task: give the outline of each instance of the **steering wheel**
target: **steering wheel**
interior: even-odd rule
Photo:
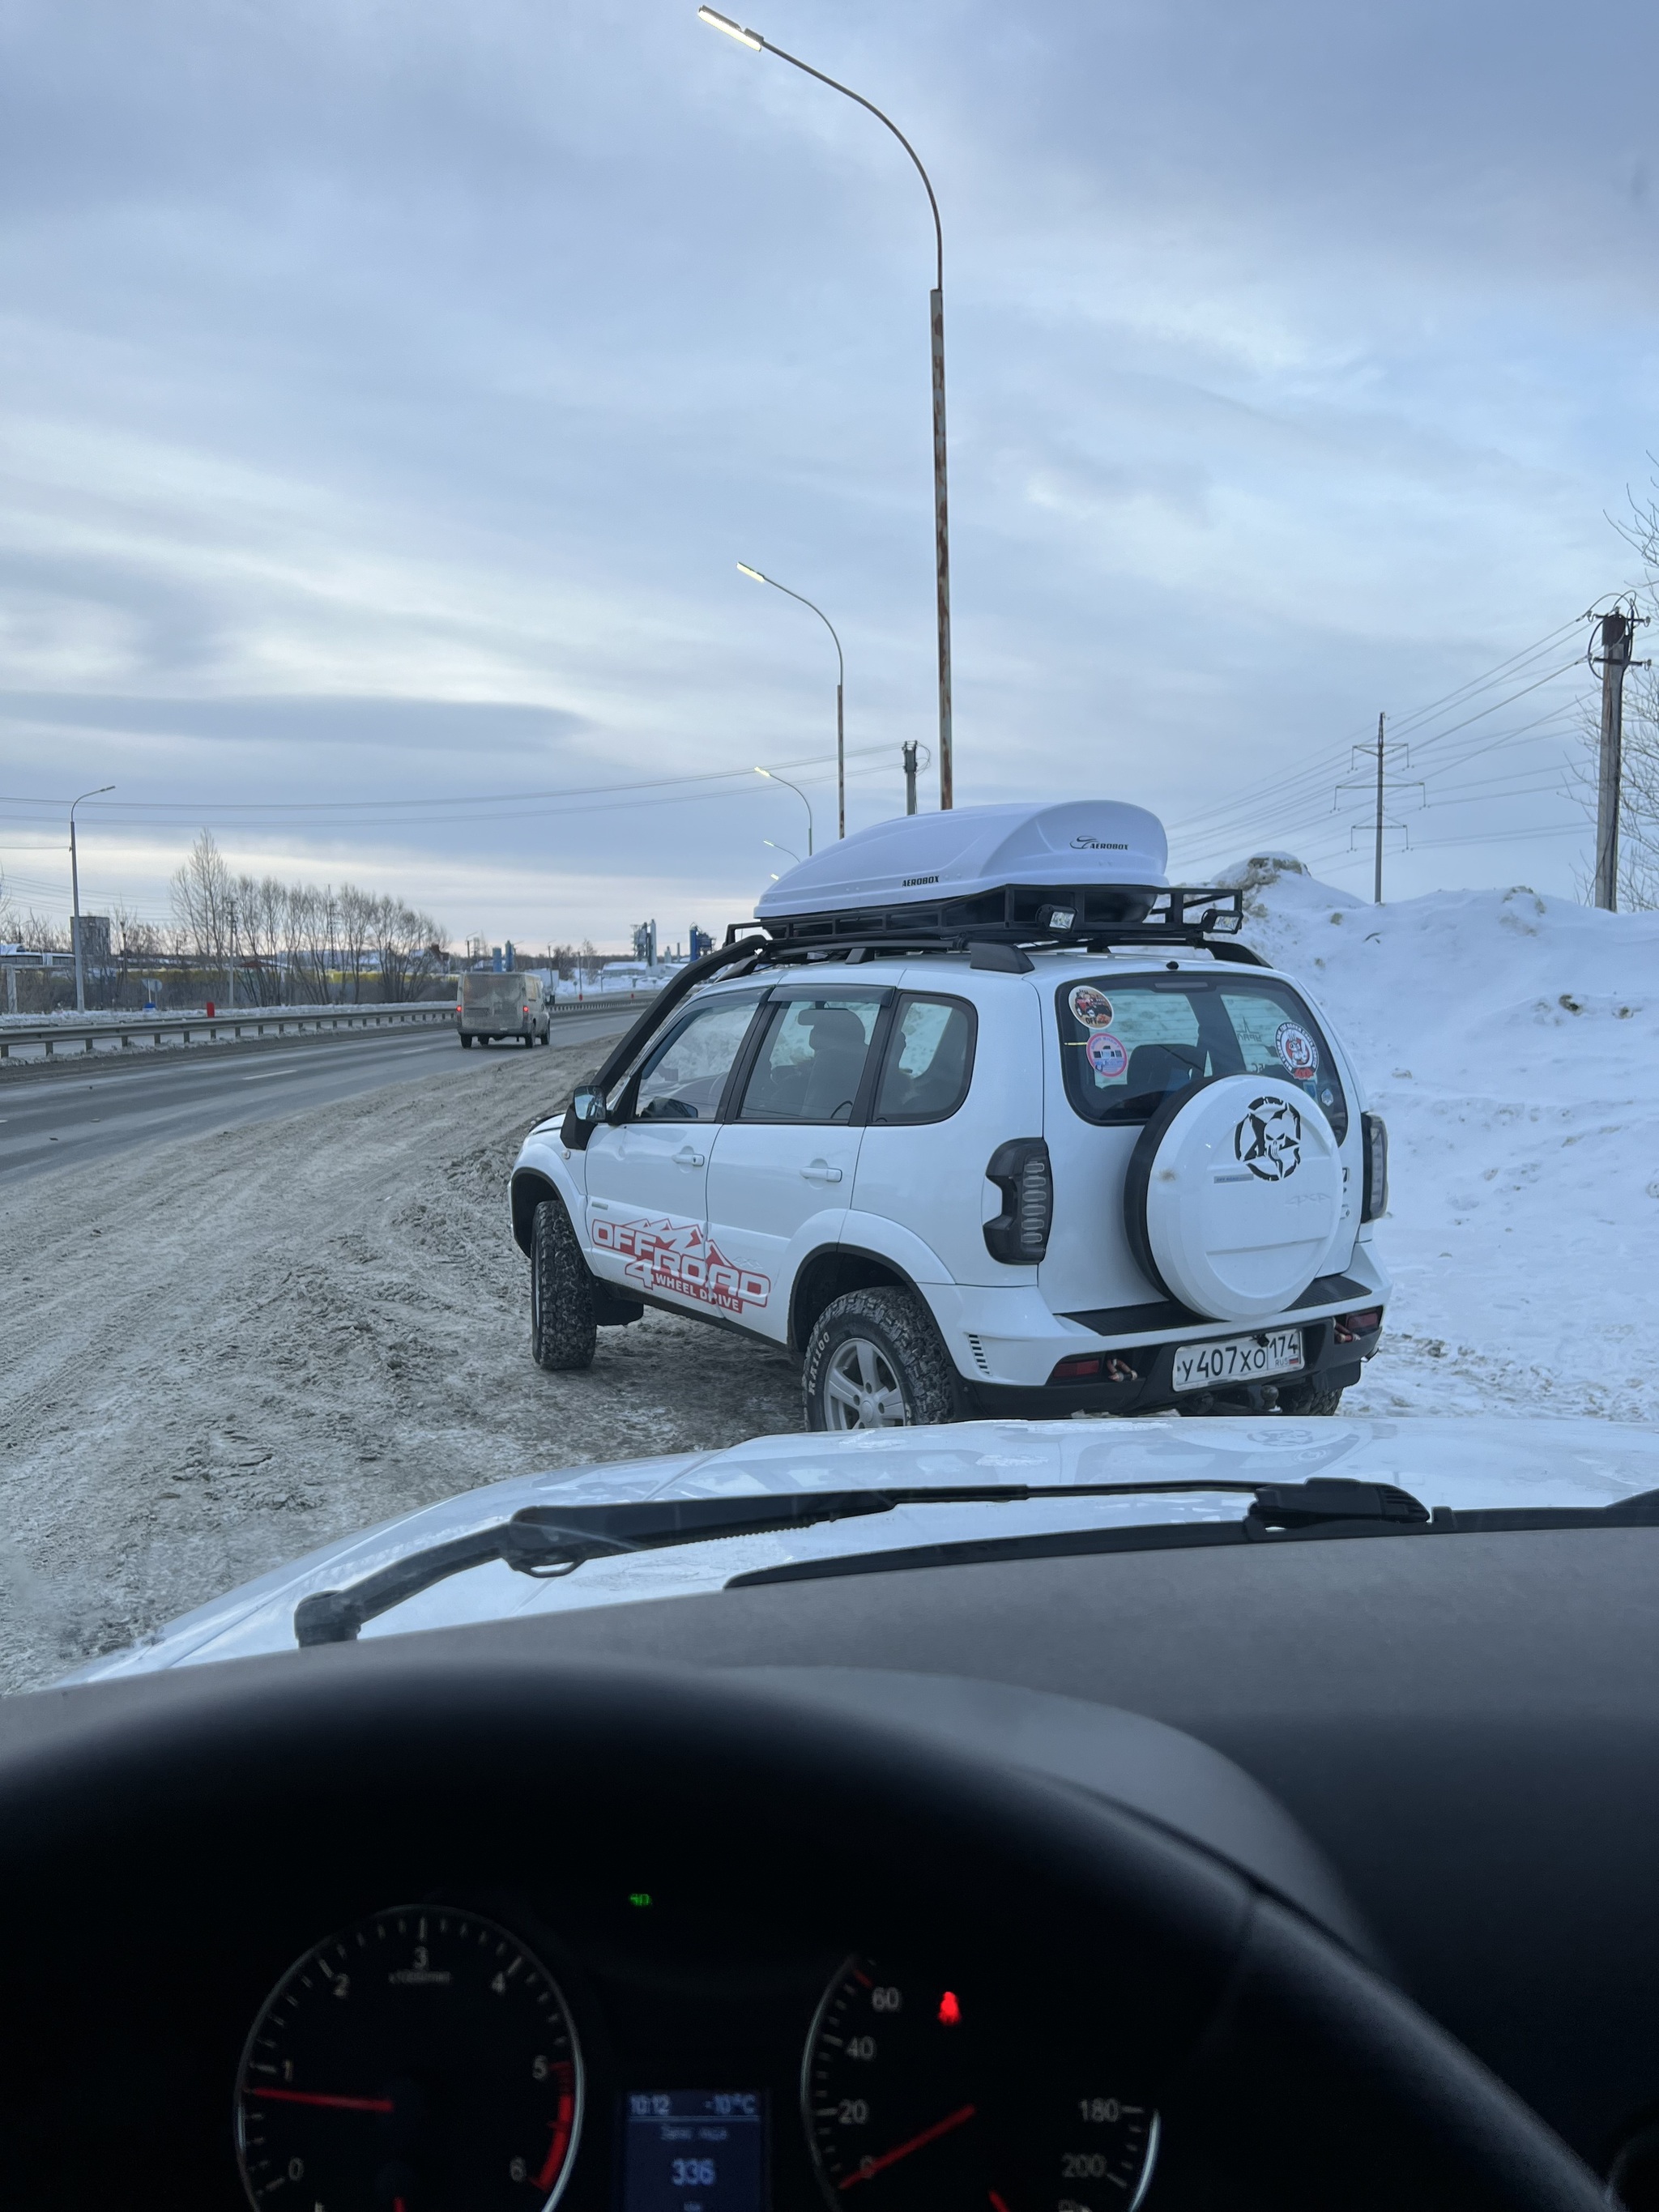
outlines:
[[[19,1700],[33,1711],[0,1745],[0,1872],[14,1905],[7,1972],[29,1997],[27,2063],[0,2085],[0,2137],[21,2142],[34,2104],[107,2045],[110,1986],[76,1946],[134,1915],[218,1914],[226,1947],[246,1942],[258,1903],[307,1886],[381,1902],[452,1883],[628,1883],[646,1858],[690,1911],[734,1907],[865,1949],[951,1946],[998,1954],[1047,2018],[1128,2053],[1163,2113],[1163,2148],[1147,2212],[1164,2204],[1269,2212],[1606,2212],[1601,2185],[1528,2109],[1405,1996],[1322,1929],[1217,1857],[1101,1796],[836,1709],[744,1671],[556,1664],[528,1625],[424,1640],[390,1638]],[[27,2175],[30,2204],[104,2205],[109,2183],[68,2155]],[[124,2206],[185,2203],[172,2176],[137,2167],[122,2177]],[[130,2033],[136,1992],[122,1990],[118,2011]]]

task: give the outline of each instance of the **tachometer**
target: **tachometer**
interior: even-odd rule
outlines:
[[[1133,2212],[1149,2181],[1157,2144],[1158,2118],[1147,2103],[1099,2075],[1086,2051],[1053,2048],[1041,2025],[1006,2016],[999,2001],[927,1972],[854,1957],[826,1990],[809,2039],[802,2072],[805,2126],[824,2194],[841,2212]]]
[[[544,2212],[556,2201],[572,2164],[582,2111],[582,2067],[574,2028],[562,1995],[547,1970],[509,1931],[479,1915],[427,1906],[387,1910],[347,1929],[307,1953],[283,1977],[259,2014],[244,2053],[236,2099],[236,2140],[243,2178],[255,2206],[293,2205],[307,2212],[411,2212],[464,2204],[475,2212]]]

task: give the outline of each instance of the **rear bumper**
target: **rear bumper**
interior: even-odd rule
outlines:
[[[1047,1303],[1036,1282],[999,1288],[919,1282],[969,1398],[988,1414],[1061,1415],[1073,1411],[1120,1412],[1196,1405],[1209,1393],[1174,1391],[1172,1376],[1175,1349],[1181,1346],[1239,1339],[1296,1327],[1303,1331],[1305,1367],[1286,1384],[1315,1377],[1345,1389],[1376,1348],[1378,1334],[1339,1343],[1336,1328],[1344,1316],[1388,1305],[1393,1284],[1368,1239],[1356,1243],[1342,1272],[1317,1279],[1292,1308],[1257,1323],[1223,1322],[1170,1303],[1058,1314]],[[1049,1379],[1060,1361],[1097,1355],[1116,1379],[1053,1384]],[[1242,1388],[1214,1394],[1218,1404],[1249,1403],[1252,1393]],[[1333,1378],[1344,1367],[1356,1371],[1339,1384]],[[1263,1385],[1254,1387],[1255,1401],[1262,1402]]]
[[[1120,1415],[1158,1411],[1267,1410],[1274,1404],[1279,1389],[1302,1386],[1313,1380],[1327,1389],[1346,1389],[1358,1383],[1364,1364],[1379,1349],[1382,1330],[1339,1341],[1337,1320],[1328,1318],[1303,1324],[1304,1367],[1297,1374],[1261,1383],[1236,1385],[1209,1391],[1176,1391],[1172,1382],[1176,1342],[1138,1346],[1116,1354],[1115,1364],[1130,1371],[1125,1379],[1035,1387],[1001,1385],[980,1380],[968,1383],[968,1394],[976,1410],[988,1416],[1054,1419],[1080,1413]]]

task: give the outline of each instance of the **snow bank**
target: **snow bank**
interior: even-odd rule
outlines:
[[[1344,1407],[1367,1413],[1484,1410],[1659,1421],[1659,1362],[1654,1356],[1653,1306],[1659,1281],[1659,915],[1609,915],[1527,889],[1441,893],[1376,908],[1320,883],[1288,855],[1258,855],[1223,878],[1246,887],[1246,940],[1278,966],[1304,979],[1356,1058],[1393,1143],[1392,1208],[1378,1239],[1397,1284],[1383,1349]]]

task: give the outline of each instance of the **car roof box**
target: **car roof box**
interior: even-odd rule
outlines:
[[[900,817],[872,826],[832,844],[779,878],[757,902],[756,918],[773,929],[818,918],[889,915],[943,907],[966,921],[969,908],[985,902],[1001,918],[1008,892],[1034,912],[1044,897],[1061,905],[1085,902],[1100,922],[1139,922],[1166,884],[1167,842],[1161,822],[1146,810],[1119,801],[1079,800],[1062,803],[981,805]]]

